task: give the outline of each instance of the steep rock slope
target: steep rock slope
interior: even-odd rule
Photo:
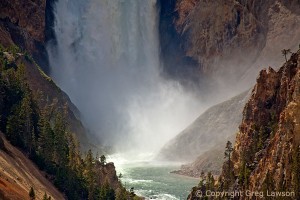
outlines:
[[[198,157],[202,153],[210,149],[221,142],[226,138],[230,137],[236,133],[242,118],[242,110],[248,98],[248,92],[245,92],[229,100],[214,106],[210,108],[206,111],[200,116],[189,126],[174,138],[165,145],[160,151],[158,156],[160,159],[172,161],[191,161]]]
[[[38,102],[40,108],[44,108],[53,104],[56,104],[55,107],[60,110],[66,109],[66,120],[69,126],[69,130],[75,134],[81,143],[84,150],[95,147],[89,141],[87,137],[87,133],[79,118],[79,112],[66,94],[54,83],[52,79],[45,74],[34,61],[30,56],[22,54],[13,55],[9,52],[4,53],[5,60],[12,65],[24,65],[25,69],[25,73],[26,81],[31,89],[34,93],[37,98]]]
[[[225,145],[220,143],[216,145],[217,147],[209,149],[209,150],[201,154],[191,163],[182,165],[180,169],[170,172],[176,174],[198,178],[200,177],[202,172],[206,173],[210,172],[214,175],[220,175],[220,174],[222,170],[222,166],[224,162],[224,149],[223,146]],[[233,140],[228,139],[228,140],[233,141]]]
[[[233,159],[235,174],[238,174],[244,166],[248,166],[251,171],[250,177],[246,177],[249,182],[245,181],[241,183],[242,187],[253,191],[258,190],[262,190],[265,186],[269,191],[274,190],[278,191],[293,190],[296,192],[297,198],[299,198],[299,179],[300,153],[299,155],[300,135],[299,123],[300,115],[300,50],[297,53],[292,55],[290,60],[282,66],[278,72],[270,68],[261,72],[251,96],[244,110],[243,120],[241,124],[234,148]],[[272,183],[267,184],[270,178],[272,177]]]
[[[4,164],[5,170],[10,172],[6,176],[14,176],[16,171],[20,171],[14,163],[22,167],[29,157],[39,168],[41,171],[37,170],[32,179],[38,178],[38,173],[42,173],[62,192],[66,195],[68,199],[94,199],[98,194],[100,199],[111,199],[113,195],[126,196],[130,195],[122,185],[117,177],[115,168],[113,163],[105,163],[105,159],[95,158],[91,150],[88,151],[84,157],[79,150],[80,145],[84,145],[84,149],[91,148],[90,144],[82,142],[88,142],[83,133],[84,129],[80,121],[77,119],[72,110],[74,106],[66,95],[55,84],[50,77],[46,76],[29,55],[18,52],[18,48],[11,52],[7,49],[1,49],[0,54],[0,128],[12,145],[20,149],[18,155],[9,157],[5,154],[0,154],[0,159]],[[16,180],[12,180],[8,183],[4,183],[2,193],[4,197],[13,193],[11,184]],[[0,148],[7,153],[8,143],[0,141]],[[24,167],[20,173],[29,174],[33,168]],[[28,186],[29,179],[26,187],[21,185],[20,194],[24,196]],[[79,136],[81,140],[81,144],[77,143]]]
[[[53,18],[52,6],[55,1],[56,0],[3,0],[0,3],[0,42],[4,47],[8,47],[12,45],[16,45],[24,50],[28,51],[42,68],[48,72],[49,70],[47,53],[45,47],[45,43],[53,38],[53,33],[52,29],[54,16]]]
[[[80,113],[78,110],[70,100],[68,96],[53,83],[53,81],[42,75],[49,72],[48,57],[45,45],[50,41],[55,42],[53,30],[54,17],[53,6],[56,0],[10,0],[0,1],[0,44],[5,48],[17,49],[16,47],[20,48],[22,52],[26,51],[32,57],[31,61],[23,57],[15,60],[16,64],[25,63],[27,79],[32,90],[43,94],[43,98],[39,99],[39,106],[43,107],[48,104],[51,104],[55,98],[59,106],[62,107],[67,104],[68,110],[67,119],[70,128],[77,136],[85,150],[97,148],[88,141],[88,131],[83,126],[80,120]],[[35,65],[35,61],[40,68],[43,70],[39,70]]]
[[[0,199],[7,200],[12,199],[16,200],[20,200],[29,199],[29,190],[33,186],[37,199],[42,199],[45,192],[49,196],[53,199],[60,200],[66,199],[53,185],[50,181],[45,178],[45,174],[40,171],[23,153],[13,146],[5,139],[4,135],[0,131],[0,138],[3,142],[3,145],[0,149]]]
[[[234,190],[259,192],[260,196],[237,196],[236,199],[261,199],[261,196],[271,199],[280,199],[278,195],[266,197],[274,192],[284,192],[285,197],[283,199],[300,199],[300,130],[299,126],[300,114],[300,49],[298,52],[293,54],[289,60],[277,72],[271,68],[261,71],[250,98],[245,107],[243,113],[243,119],[236,137],[236,141],[233,149],[231,162],[225,162],[223,166],[223,170],[218,182],[214,190],[225,191],[230,191]],[[201,199],[195,192],[202,189],[196,186],[187,199]]]
[[[300,5],[299,1],[295,0],[286,1],[282,0],[260,1],[248,0],[231,0],[227,1],[221,0],[212,1],[198,0],[184,0],[168,1],[160,0],[159,4],[161,8],[160,17],[160,33],[162,54],[166,67],[171,71],[181,67],[191,69],[192,74],[197,73],[201,78],[206,77],[211,81],[214,79],[221,80],[234,85],[236,81],[241,79],[250,83],[267,60],[272,65],[278,66],[282,60],[279,56],[281,48],[296,48],[300,39],[300,26],[296,25],[300,23]],[[195,67],[187,67],[193,65]]]

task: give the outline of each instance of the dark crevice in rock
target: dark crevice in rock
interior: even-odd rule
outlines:
[[[176,2],[178,1],[172,0],[158,0],[159,12],[160,19],[159,22],[159,37],[160,43],[161,59],[163,63],[163,73],[166,77],[170,78],[174,78],[182,81],[185,85],[190,83],[188,81],[193,80],[190,82],[197,82],[200,80],[199,75],[197,72],[199,64],[197,61],[190,57],[186,56],[183,45],[184,45],[181,35],[176,31],[176,27],[174,22],[178,15],[175,10]]]
[[[57,1],[58,0],[47,0],[46,2],[45,19],[45,42],[47,45],[47,42],[51,41],[55,41],[54,23],[55,22],[54,7],[54,6]]]

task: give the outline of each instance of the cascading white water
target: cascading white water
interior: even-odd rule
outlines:
[[[120,148],[130,148],[134,150],[141,149],[145,152],[152,152],[158,149],[169,139],[188,125],[201,111],[199,103],[192,94],[185,91],[177,82],[164,80],[160,75],[159,47],[158,34],[158,18],[156,0],[58,0],[55,7],[55,32],[57,44],[48,46],[52,75],[57,83],[65,90],[82,114],[86,124],[105,145],[113,145]]]

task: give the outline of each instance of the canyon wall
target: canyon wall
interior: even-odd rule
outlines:
[[[300,130],[299,126],[300,112],[300,49],[297,53],[293,53],[290,59],[277,71],[271,68],[261,71],[257,79],[257,83],[252,91],[251,97],[244,108],[242,121],[238,132],[230,161],[224,163],[221,175],[214,186],[211,190],[228,192],[233,191],[256,191],[260,193],[265,197],[272,192],[289,192],[290,196],[283,199],[300,199],[300,186]],[[187,199],[202,199],[195,193],[202,188],[195,187]],[[236,199],[260,199],[260,196],[236,196]]]
[[[192,123],[175,137],[168,142],[159,152],[158,157],[163,160],[174,161],[191,161],[195,159],[202,154],[207,151],[213,149],[217,146],[227,138],[234,138],[234,136],[238,130],[238,126],[242,119],[242,112],[243,108],[249,97],[249,90],[239,95],[219,104],[213,106],[207,110],[202,114]],[[222,149],[223,148],[224,144],[221,144]]]
[[[300,131],[299,127],[300,111],[299,102],[300,104],[300,51],[292,55],[290,60],[281,67],[278,73],[271,68],[261,71],[251,97],[244,109],[243,119],[237,136],[232,159],[233,160],[235,175],[242,173],[242,169],[246,167],[251,172],[249,177],[240,178],[240,184],[236,187],[241,187],[255,191],[263,190],[265,188],[270,191],[281,191],[292,190],[296,192],[297,197],[299,197],[299,159]]]
[[[4,0],[0,2],[0,44],[6,47],[13,45],[20,47],[21,49],[29,52],[40,66],[48,73],[49,71],[49,67],[48,58],[45,46],[46,42],[53,39],[53,33],[52,29],[54,20],[52,9],[53,4],[56,0],[29,0],[25,1],[19,0]]]
[[[300,19],[300,7],[299,1],[293,0],[286,1],[280,0],[262,1],[246,0],[231,0],[227,1],[221,0],[214,1],[198,0],[185,0],[169,1],[160,0],[159,4],[161,8],[160,13],[160,34],[162,57],[164,58],[165,70],[181,77],[188,77],[194,80],[199,79],[200,85],[205,81],[213,82],[216,86],[221,87],[225,84],[225,88],[232,87],[239,89],[249,87],[249,83],[254,83],[255,78],[260,70],[267,65],[274,66],[278,66],[284,61],[279,51],[284,48],[296,49],[300,40],[300,27],[298,26]],[[236,81],[240,81],[239,87],[236,86]],[[177,73],[185,70],[185,73],[179,74]]]

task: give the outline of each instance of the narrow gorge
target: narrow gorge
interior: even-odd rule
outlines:
[[[292,191],[296,195],[287,199],[299,199],[299,173],[298,86],[300,27],[300,4],[298,0],[275,0],[265,1],[243,0],[73,0],[0,0],[0,163],[0,199],[33,199],[46,199],[49,195],[54,199],[156,199],[160,200],[197,199],[209,198],[198,195],[209,191],[222,192],[243,191]],[[236,199],[260,199],[253,197],[236,197]],[[29,168],[23,167],[24,163],[28,163]],[[19,192],[12,188],[19,188]]]

